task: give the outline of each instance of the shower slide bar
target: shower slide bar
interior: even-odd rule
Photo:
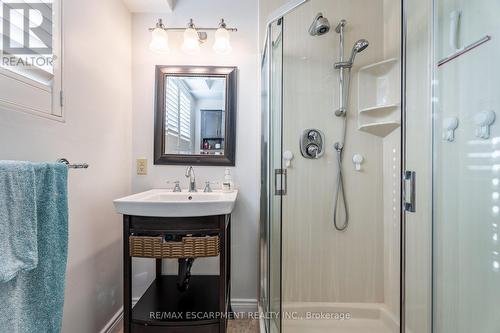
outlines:
[[[472,50],[489,41],[493,38],[487,34],[486,36],[475,42],[469,45],[464,47],[456,52],[442,59],[438,62],[438,67],[439,67],[451,61]]]
[[[86,163],[78,164],[70,164],[70,162],[65,158],[61,158],[57,160],[58,163],[62,163],[67,165],[68,168],[75,169],[86,169],[90,166]]]

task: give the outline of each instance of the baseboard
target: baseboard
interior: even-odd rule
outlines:
[[[258,311],[258,304],[256,299],[231,299],[231,304],[233,312],[240,313],[254,313]]]
[[[101,333],[115,333],[116,330],[120,324],[123,318],[123,308],[120,308],[120,309],[111,319],[100,332]]]
[[[116,330],[119,326],[123,319],[123,308],[120,308],[117,312],[110,320],[100,332],[101,333],[115,333]],[[132,306],[134,306],[138,302],[139,298],[133,298],[132,301]]]

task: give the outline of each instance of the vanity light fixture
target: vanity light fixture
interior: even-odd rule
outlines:
[[[221,20],[217,28],[200,28],[195,26],[193,19],[190,19],[187,25],[187,28],[169,28],[164,25],[161,18],[159,19],[155,27],[148,30],[152,33],[152,39],[150,45],[150,49],[155,52],[161,53],[165,53],[169,51],[168,38],[168,31],[183,31],[184,35],[184,39],[181,49],[186,53],[192,55],[198,54],[200,51],[200,47],[208,38],[207,31],[215,31],[215,40],[213,48],[216,53],[223,55],[229,54],[231,52],[232,48],[230,44],[230,36],[229,32],[236,32],[237,28],[228,28],[223,18]]]
[[[160,53],[168,53],[169,49],[168,40],[168,34],[166,29],[161,19],[159,19],[157,23],[155,28],[148,29],[151,31],[152,37],[149,47],[152,51]]]
[[[230,44],[230,35],[225,22],[224,19],[221,19],[219,26],[215,33],[215,42],[213,46],[214,51],[219,54],[224,55],[228,54],[231,52],[232,48]]]
[[[198,33],[196,29],[192,18],[190,20],[186,29],[184,32],[184,39],[182,49],[186,54],[193,55],[200,53],[200,44],[203,43],[206,38],[206,33],[203,39]]]

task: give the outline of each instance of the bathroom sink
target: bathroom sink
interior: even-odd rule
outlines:
[[[172,192],[172,190],[160,189],[155,189],[114,200],[114,205],[117,212],[126,215],[160,217],[186,217],[205,216],[230,214],[234,207],[238,191],[229,192],[215,191],[209,193],[201,192]]]

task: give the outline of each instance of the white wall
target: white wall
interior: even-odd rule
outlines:
[[[133,17],[133,159],[146,157],[150,163],[149,174],[145,176],[137,176],[132,172],[132,192],[138,192],[152,188],[166,187],[166,181],[180,180],[184,189],[187,185],[184,175],[185,166],[153,166],[154,82],[154,68],[155,64],[168,65],[233,65],[239,67],[238,80],[237,147],[236,156],[236,167],[232,169],[235,181],[240,188],[240,192],[233,216],[232,273],[232,299],[257,299],[258,276],[259,152],[259,127],[258,90],[259,64],[257,37],[257,1],[250,0],[240,1],[225,0],[209,1],[184,0],[177,3],[174,13],[166,15],[137,14]],[[182,33],[168,33],[172,52],[168,55],[157,55],[148,50],[150,35],[147,29],[153,25],[161,15],[169,26],[184,26],[191,16],[199,26],[215,26],[221,17],[225,18],[229,26],[236,26],[239,30],[231,36],[233,51],[229,56],[218,56],[212,51],[213,34],[209,32],[209,39],[198,56],[190,56],[183,53],[180,48],[182,41]],[[149,261],[136,261],[134,272],[134,296],[138,296],[153,277],[153,264]],[[224,174],[224,168],[220,167],[194,167],[199,188],[205,180],[222,181]],[[192,272],[216,273],[217,265],[216,260],[196,260]]]
[[[121,217],[114,212],[112,200],[130,193],[131,127],[131,90],[130,15],[120,0],[88,0],[84,3],[74,0],[65,0],[63,16],[65,35],[63,87],[65,94],[65,108],[66,122],[62,123],[13,111],[0,110],[0,159],[43,161],[54,161],[60,157],[65,157],[74,162],[88,162],[91,168],[85,170],[69,170],[69,252],[63,325],[63,332],[79,333],[98,332],[122,306],[122,256]]]

